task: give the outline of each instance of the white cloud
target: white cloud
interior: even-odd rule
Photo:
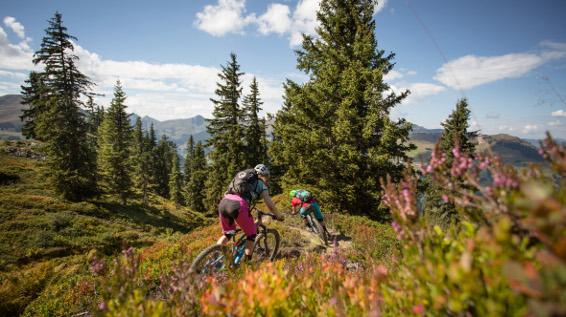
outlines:
[[[398,85],[391,84],[390,86],[392,91],[399,93],[409,89],[410,93],[408,97],[401,103],[405,104],[415,104],[429,96],[435,95],[440,93],[446,90],[446,88],[442,86],[434,84],[428,83],[402,83]]]
[[[14,79],[19,80],[23,80],[28,77],[26,73],[8,71],[0,70],[0,77]]]
[[[388,1],[389,0],[378,0],[378,2],[375,7],[374,10],[374,14],[376,14],[383,10],[385,7]]]
[[[21,23],[17,22],[15,18],[14,17],[6,16],[3,21],[5,25],[9,27],[16,35],[22,39],[25,39],[25,34],[24,27]]]
[[[522,131],[525,134],[532,134],[538,132],[539,128],[539,126],[535,124],[528,124],[526,125],[525,125]]]
[[[448,62],[439,68],[434,78],[440,82],[452,88],[459,89],[469,89],[484,84],[503,79],[520,77],[543,64],[556,59],[566,58],[566,43],[543,42],[539,45],[546,49],[553,49],[544,51],[540,53],[518,53],[487,57],[471,55],[464,56]]]
[[[33,68],[32,57],[33,59],[33,53],[28,45],[26,40],[22,41],[17,44],[11,44],[6,33],[2,27],[0,27],[0,69],[21,70],[28,70]]]
[[[557,121],[552,121],[548,122],[548,126],[554,127],[559,126],[561,126],[562,125],[560,121],[556,120]]]
[[[565,111],[561,109],[562,110],[558,110],[551,113],[551,116],[556,117],[566,117],[566,111]]]
[[[276,33],[283,34],[289,31],[291,27],[290,8],[286,5],[279,4],[271,4],[268,9],[264,14],[259,17],[257,22],[259,27],[259,32],[263,34]]]
[[[96,99],[100,104],[107,105],[112,97],[113,87],[118,79],[122,82],[128,98],[126,103],[130,111],[143,115],[149,115],[161,120],[198,115],[210,116],[213,108],[209,98],[213,97],[220,68],[197,65],[183,64],[160,64],[141,61],[117,61],[104,58],[74,43],[75,49],[74,53],[79,57],[78,68],[96,83],[95,91],[106,95]],[[27,77],[27,73],[22,72],[31,70],[35,67],[31,61],[33,57],[33,53],[27,44],[11,44],[4,31],[0,26],[0,94],[18,93],[23,80]],[[264,110],[273,112],[278,109],[282,102],[282,84],[283,78],[270,78],[257,76],[261,96],[265,103]],[[253,74],[246,74],[243,79],[245,89],[249,85]]]
[[[245,0],[218,0],[217,5],[208,5],[204,7],[203,11],[197,13],[195,24],[197,28],[206,32],[214,36],[222,36],[229,33],[243,33],[244,27],[255,21],[255,16],[253,15],[244,16],[245,12]]]
[[[480,124],[477,120],[473,119],[472,119],[470,127],[472,130],[476,130],[481,129],[481,125]]]
[[[512,127],[507,125],[500,125],[498,128],[498,130],[503,131],[511,132],[515,131],[515,128]]]

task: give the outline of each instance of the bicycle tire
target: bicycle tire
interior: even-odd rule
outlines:
[[[201,252],[195,259],[191,265],[189,271],[193,273],[200,274],[208,274],[222,270],[226,265],[226,250],[224,246],[220,245],[212,245]],[[216,259],[212,257],[215,263],[206,263],[207,257],[216,253],[222,256]],[[205,268],[211,269],[210,271],[206,271]],[[221,262],[215,262],[219,260]]]
[[[321,239],[323,241],[324,245],[327,245],[328,243],[328,238],[326,232],[323,227],[320,223],[315,217],[311,217],[317,232],[317,234]]]
[[[279,233],[276,229],[269,228],[259,234],[256,238],[254,245],[254,252],[256,260],[262,260],[269,259],[269,261],[273,261],[277,255],[279,250],[281,237]],[[274,245],[268,245],[264,243],[269,241],[270,237],[274,240]],[[263,241],[264,245],[261,245]]]

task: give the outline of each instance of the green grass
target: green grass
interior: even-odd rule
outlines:
[[[105,195],[85,202],[70,202],[62,199],[51,189],[46,179],[41,160],[17,157],[5,153],[5,148],[15,146],[29,149],[35,147],[26,142],[14,142],[0,141],[0,181],[0,192],[0,283],[0,315],[11,315],[18,314],[46,289],[53,289],[53,285],[59,285],[59,279],[69,280],[77,266],[88,272],[85,253],[95,252],[101,256],[114,256],[125,248],[131,246],[138,248],[146,247],[171,238],[175,233],[184,234],[203,224],[207,224],[210,220],[186,208],[177,207],[171,202],[158,196],[150,196],[149,204],[145,207],[137,196],[130,200],[126,206],[121,205],[116,197]]]

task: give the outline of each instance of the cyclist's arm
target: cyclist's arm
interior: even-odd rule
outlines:
[[[278,211],[276,206],[273,202],[267,191],[268,190],[266,190],[261,193],[261,197],[267,206],[270,211],[276,215],[281,220],[285,219],[284,218],[284,216],[280,213]]]
[[[297,212],[296,206],[297,207],[296,205],[292,205],[292,213],[291,211],[292,215],[295,215]]]

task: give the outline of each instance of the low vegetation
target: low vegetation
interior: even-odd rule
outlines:
[[[61,198],[49,186],[44,177],[44,160],[27,158],[27,154],[38,152],[32,157],[40,157],[41,149],[39,143],[3,141],[0,145],[0,242],[0,291],[0,315],[14,315],[21,311],[54,283],[72,277],[85,263],[89,253],[104,256],[113,255],[128,247],[152,246],[155,242],[170,239],[177,234],[185,233],[209,221],[201,215],[184,208],[180,208],[168,200],[152,194],[147,205],[143,205],[140,198],[134,199],[125,206],[114,196],[103,195],[83,202],[70,202]],[[22,157],[14,156],[13,148],[19,149],[16,153],[28,153]]]

